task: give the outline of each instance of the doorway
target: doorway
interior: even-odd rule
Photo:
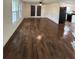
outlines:
[[[59,18],[59,24],[64,24],[66,19],[66,7],[60,7]]]
[[[37,6],[37,16],[41,16],[41,6]]]
[[[37,5],[31,5],[31,16],[41,16],[41,6]]]
[[[31,5],[31,16],[35,16],[35,6]]]

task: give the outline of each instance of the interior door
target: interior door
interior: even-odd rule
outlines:
[[[41,6],[37,6],[37,16],[41,16]]]
[[[31,16],[35,16],[35,6],[32,5],[31,8]]]
[[[66,15],[66,7],[60,7],[59,19],[59,24],[64,24],[65,23]]]

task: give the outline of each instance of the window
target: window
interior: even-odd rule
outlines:
[[[12,23],[15,23],[17,19],[18,20],[21,16],[21,11],[22,7],[21,9],[22,6],[19,0],[12,0]]]

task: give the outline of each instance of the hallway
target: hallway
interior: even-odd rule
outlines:
[[[71,43],[74,39],[73,35],[72,35],[71,31],[67,31],[69,32],[65,35],[64,34],[65,30],[64,32],[64,27],[67,25],[60,24],[60,25],[53,22],[49,19],[47,18],[26,18],[28,19],[24,19],[20,25],[10,39],[4,47],[4,53],[3,51],[4,55],[4,59],[75,59],[75,53],[73,48],[71,44]]]

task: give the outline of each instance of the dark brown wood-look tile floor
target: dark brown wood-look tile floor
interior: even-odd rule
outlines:
[[[66,32],[65,34],[64,27],[67,26],[62,24],[58,25],[50,20],[51,19],[43,18],[26,18],[28,19],[24,19],[23,21],[13,35],[8,42],[4,47],[3,56],[4,59],[75,59],[75,55],[74,50],[71,44],[71,43],[74,39],[73,34],[72,36],[71,31],[66,31]]]

